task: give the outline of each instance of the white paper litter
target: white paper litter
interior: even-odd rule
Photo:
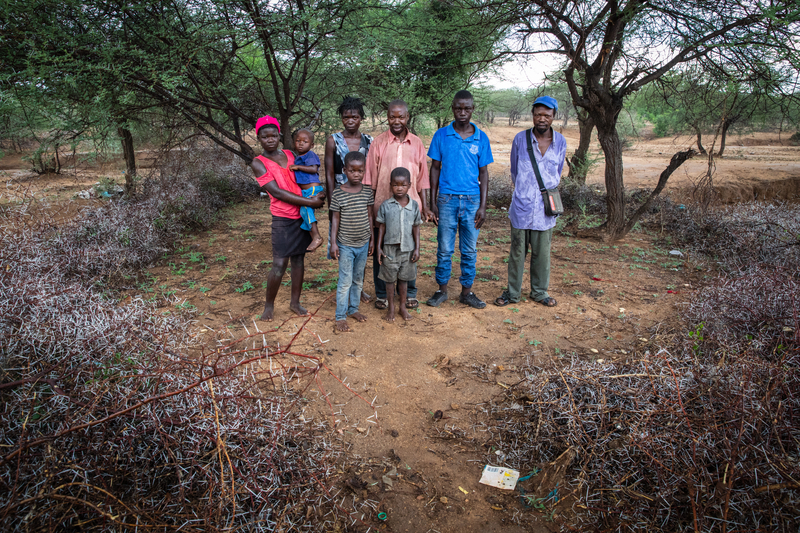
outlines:
[[[514,490],[520,474],[519,471],[502,467],[495,467],[488,465],[486,465],[481,476],[480,483],[505,490]]]

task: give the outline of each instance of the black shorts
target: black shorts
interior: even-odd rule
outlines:
[[[292,219],[282,217],[272,216],[272,242],[273,258],[284,257],[290,257],[307,253],[307,248],[311,244],[312,240],[310,232],[302,229],[301,226],[303,222],[302,218]]]

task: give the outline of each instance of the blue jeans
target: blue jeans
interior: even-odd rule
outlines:
[[[300,214],[303,221],[301,228],[307,231],[311,231],[311,224],[317,222],[313,208],[305,206],[300,206]],[[320,185],[316,186],[313,186],[307,189],[302,189],[302,194],[303,198],[310,198],[320,193],[324,188]]]
[[[436,276],[437,284],[444,285],[449,282],[452,268],[451,260],[455,247],[456,231],[459,235],[459,242],[461,273],[459,281],[463,287],[471,288],[476,274],[477,244],[479,230],[475,228],[475,216],[480,206],[480,195],[461,195],[439,194],[437,201],[439,216],[437,240],[438,240]]]
[[[347,316],[351,315],[359,310],[365,268],[368,255],[369,243],[357,248],[343,245],[337,241],[339,249],[339,276],[337,289],[335,321],[345,320]]]

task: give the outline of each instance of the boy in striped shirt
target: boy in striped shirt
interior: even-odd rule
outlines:
[[[366,157],[360,152],[349,152],[344,158],[344,172],[348,181],[333,191],[329,208],[332,213],[331,230],[331,256],[339,261],[339,278],[337,288],[335,332],[346,332],[351,331],[346,319],[349,316],[360,322],[365,322],[368,318],[359,312],[359,306],[367,257],[373,253],[374,195],[371,187],[362,185],[366,167]]]

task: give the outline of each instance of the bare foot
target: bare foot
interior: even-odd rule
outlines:
[[[367,303],[371,301],[372,299],[372,297],[368,294],[362,291],[360,299],[361,299],[361,302]]]
[[[307,247],[307,251],[311,252],[314,251],[322,245],[324,241],[322,237],[318,236],[312,240],[312,243]]]
[[[400,308],[399,313],[402,318],[406,321],[410,321],[413,317],[408,312],[405,308],[405,307],[401,305]]]
[[[261,320],[263,320],[269,322],[273,321],[274,310],[274,306],[272,305],[267,304],[265,307],[264,311],[261,316]]]
[[[394,322],[395,318],[395,315],[394,310],[390,309],[384,318],[387,322]]]
[[[367,317],[359,312],[356,312],[348,316],[360,322],[364,322],[367,321]]]
[[[289,309],[299,316],[308,316],[309,314],[307,310],[298,303],[299,304],[291,304]]]
[[[351,330],[349,326],[346,321],[346,320],[335,321],[335,326],[334,330],[337,332],[350,332]]]

